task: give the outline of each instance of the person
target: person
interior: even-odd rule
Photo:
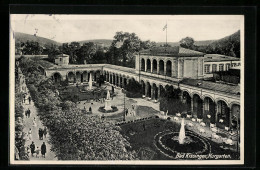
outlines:
[[[40,150],[38,146],[35,152],[36,154],[36,158],[40,158],[39,157]]]
[[[30,109],[28,108],[27,112],[28,118],[30,117],[30,113],[31,113]]]
[[[46,150],[46,146],[44,141],[43,144],[41,146],[41,153],[44,158],[45,158]]]
[[[92,108],[90,106],[89,108],[89,112],[91,113],[92,112]]]
[[[46,138],[47,132],[47,128],[45,126],[44,129],[43,133],[45,138]]]
[[[145,123],[143,123],[143,129],[145,132]]]
[[[26,110],[25,112],[25,116],[27,119],[28,115],[28,110]]]
[[[31,127],[28,132],[29,141],[30,140],[32,139],[32,132]]]
[[[31,103],[31,96],[28,97],[29,103],[30,105]]]
[[[128,108],[126,108],[126,115],[125,113],[126,117],[128,113]]]
[[[39,140],[41,140],[41,136],[42,130],[43,129],[39,128],[38,133],[39,136]]]
[[[25,103],[25,93],[23,96],[23,103]]]
[[[114,86],[112,86],[112,93],[114,93]]]
[[[36,127],[37,126],[36,122],[36,118],[34,116],[33,122],[33,126]]]
[[[32,142],[30,146],[31,152],[32,158],[35,152],[35,145],[33,141]]]

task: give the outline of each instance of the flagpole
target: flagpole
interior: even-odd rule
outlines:
[[[168,25],[167,24],[167,20],[166,23],[166,48],[167,46],[167,29]]]

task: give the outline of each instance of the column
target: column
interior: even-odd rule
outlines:
[[[148,93],[148,85],[146,83],[145,88],[145,94],[146,98],[148,95],[147,91]]]
[[[155,89],[154,91],[154,86],[152,84],[151,89],[151,97],[152,101],[154,99],[154,95]]]
[[[145,65],[145,72],[147,72],[147,59],[144,59],[145,63],[144,61]]]
[[[217,102],[213,103],[215,104],[215,124],[217,121],[217,117],[218,109]]]
[[[159,74],[159,61],[157,61],[157,74]]]
[[[151,73],[153,73],[153,59],[151,62]]]
[[[229,130],[231,127],[232,119],[231,121],[232,117],[232,108],[230,106],[229,110],[230,108],[229,117]],[[238,122],[237,121],[237,123],[238,123]]]
[[[158,95],[157,100],[159,100],[160,96],[160,84],[158,87]]]
[[[193,97],[191,97],[191,113],[193,116]]]
[[[167,61],[165,62],[164,60],[164,75],[166,75],[166,67]]]
[[[205,110],[205,104],[204,100],[200,99],[202,100],[202,118],[204,118]]]
[[[125,78],[123,76],[122,81],[122,87],[125,88]]]
[[[115,80],[113,79],[115,78],[113,73],[112,76],[112,83],[113,85]]]

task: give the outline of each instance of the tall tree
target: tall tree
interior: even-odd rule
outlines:
[[[194,39],[190,37],[187,37],[180,40],[180,46],[184,48],[193,49],[194,43]]]
[[[40,43],[33,41],[28,41],[25,43],[21,45],[25,48],[22,49],[23,54],[28,55],[40,55],[43,51],[43,47],[38,44]]]
[[[94,43],[92,42],[87,42],[89,43],[84,43],[77,52],[76,54],[78,57],[78,62],[80,63],[84,63],[84,61],[85,59],[87,63],[92,63],[93,57],[96,52],[96,47]]]

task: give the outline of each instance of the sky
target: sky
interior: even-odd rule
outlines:
[[[149,40],[157,42],[166,42],[166,30],[162,31],[167,22],[167,42],[177,42],[188,36],[194,38],[195,41],[204,40],[216,40],[232,34],[237,31],[243,29],[243,16],[239,15],[41,15],[11,14],[11,28],[16,32],[20,32],[39,36],[63,43],[66,42],[86,40],[97,39],[113,39],[113,37],[117,31],[129,32],[133,32],[137,34],[141,40]]]

